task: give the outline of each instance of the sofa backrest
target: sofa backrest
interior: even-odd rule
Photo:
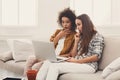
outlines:
[[[104,36],[105,45],[102,56],[99,66],[99,69],[103,69],[108,65],[115,59],[119,57],[120,57],[120,37],[112,37],[108,36],[110,37]]]

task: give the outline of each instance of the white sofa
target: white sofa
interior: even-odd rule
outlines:
[[[95,72],[97,73],[91,74],[74,74],[76,73],[72,74],[73,73],[65,74],[60,76],[59,80],[106,80],[104,79],[103,79],[101,75],[103,70],[104,70],[107,65],[108,65],[114,60],[119,57],[120,57],[120,37],[108,37],[104,36],[105,44],[104,51],[103,52],[101,61],[99,63],[99,71]]]
[[[73,73],[69,73],[61,75],[60,74],[59,80],[106,80],[101,77],[102,72],[107,65],[108,65],[114,60],[119,57],[120,57],[120,37],[116,37],[106,36],[108,37],[104,36],[105,44],[104,50],[103,52],[101,61],[99,63],[99,69],[96,73],[92,74],[87,74]],[[2,71],[0,71],[2,74],[5,70],[7,73],[6,73],[7,75],[5,76],[11,76],[12,73],[12,76],[22,76],[25,64],[25,62],[15,62],[14,60],[10,60],[6,62],[3,62],[1,59],[0,62],[0,70]]]

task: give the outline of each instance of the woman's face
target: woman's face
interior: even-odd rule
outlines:
[[[82,32],[82,21],[80,19],[76,19],[75,21],[77,29],[80,31],[78,32]]]
[[[62,25],[63,29],[67,29],[71,30],[71,26],[72,24],[69,18],[65,17],[62,17]]]

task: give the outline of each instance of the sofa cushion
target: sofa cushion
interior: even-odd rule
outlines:
[[[59,77],[59,80],[105,80],[101,78],[103,77],[100,76],[102,72],[103,71],[99,71],[96,73],[90,74],[86,74],[74,73],[70,73],[64,74]]]
[[[11,50],[7,42],[7,40],[0,40],[0,60],[6,61],[12,59]]]
[[[99,65],[99,69],[103,69],[108,65],[114,60],[120,56],[120,37],[112,37],[108,36],[110,37],[104,36],[105,45],[104,50],[102,56],[102,58]]]
[[[7,42],[7,40],[0,40],[0,54],[2,54],[7,51],[10,51],[10,48]]]
[[[109,75],[106,79],[107,80],[120,80],[120,70],[119,70],[117,71],[116,71]]]
[[[28,42],[23,41],[19,40],[14,40],[13,43],[12,49],[13,53],[13,57],[17,63],[17,61],[23,61],[27,60],[28,56],[35,54],[34,53],[32,43],[29,39]]]
[[[24,68],[25,66],[25,62],[17,62],[17,63],[13,60],[9,60],[11,61],[8,61],[4,63],[4,69],[8,70],[9,71],[14,72],[14,73],[23,75]]]
[[[111,63],[104,69],[102,73],[102,77],[105,78],[114,72],[120,69],[120,57],[118,58],[113,61],[111,62],[113,63]]]
[[[7,51],[1,54],[0,55],[0,60],[4,61],[5,62],[9,60],[13,59],[12,54],[12,52],[11,51]]]

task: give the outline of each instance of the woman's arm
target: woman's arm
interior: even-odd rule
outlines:
[[[74,46],[70,52],[70,54],[73,58],[74,57],[77,55],[78,44],[80,40],[80,33],[76,33],[74,37],[75,37],[75,39]]]
[[[50,42],[54,42],[55,47],[58,42],[59,41],[56,37],[61,30],[59,29],[57,29],[55,33],[50,37]]]
[[[70,59],[66,61],[70,62],[79,63],[84,63],[95,62],[99,60],[98,56],[96,55],[95,55],[81,59],[70,58]]]
[[[70,55],[71,57],[75,57],[77,54],[78,43],[75,42],[74,45],[73,49],[71,50]]]
[[[56,45],[61,38],[62,36],[63,38],[63,33],[64,35],[63,31],[60,31],[56,36],[53,41],[55,45]]]
[[[54,42],[55,46],[62,37],[65,37],[67,34],[70,34],[70,30],[66,29],[65,30],[59,30],[59,32],[57,31],[56,34],[51,38],[50,41]],[[55,36],[56,35],[56,36]]]

